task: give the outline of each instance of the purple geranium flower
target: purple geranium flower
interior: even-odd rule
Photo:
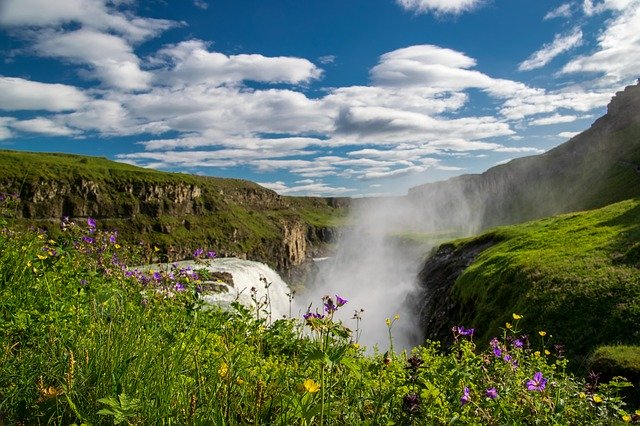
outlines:
[[[512,344],[514,348],[521,349],[523,347],[523,343],[522,340],[518,339],[515,339]]]
[[[81,239],[86,243],[89,244],[93,244],[95,241],[95,239],[91,237],[87,236],[85,236]]]
[[[528,390],[531,391],[542,391],[546,388],[547,379],[543,377],[543,376],[542,372],[536,372],[533,377],[533,379],[527,381],[526,385]]]
[[[344,299],[337,295],[336,296],[336,303],[338,307],[340,307],[348,303],[348,300]]]
[[[502,352],[499,346],[495,346],[493,349],[494,356],[497,357],[501,357],[502,353]]]
[[[196,258],[201,257],[204,252],[205,251],[201,248],[199,248],[194,251],[193,256]]]
[[[90,232],[92,232],[94,231],[96,227],[96,222],[94,218],[88,217],[87,220],[87,224],[90,229]]]
[[[185,285],[181,283],[177,283],[175,286],[175,290],[178,292],[181,292],[185,290]]]
[[[215,251],[208,251],[207,254],[207,258],[212,259],[216,257],[217,255]]]
[[[465,387],[463,391],[463,395],[460,400],[461,405],[463,406],[471,401],[470,392],[470,391],[469,387]]]
[[[491,399],[495,399],[499,396],[495,387],[493,387],[486,390],[486,396],[490,398]]]

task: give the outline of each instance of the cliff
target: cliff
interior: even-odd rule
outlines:
[[[441,182],[432,183],[412,188],[407,195],[410,201],[430,215],[441,218],[438,226],[442,229],[455,228],[467,228],[471,216],[475,230],[503,224],[510,224],[566,212],[595,208],[640,195],[640,186],[637,182],[634,164],[640,164],[640,85],[630,86],[615,95],[608,106],[606,115],[596,120],[590,128],[561,145],[541,155],[516,159],[506,164],[494,167],[479,175],[464,175]],[[466,215],[460,212],[473,212]]]
[[[55,233],[60,219],[65,216],[80,220],[93,216],[101,227],[117,229],[122,237],[131,242],[141,242],[161,248],[154,261],[172,261],[188,258],[197,247],[216,251],[222,256],[235,256],[267,263],[290,280],[301,280],[314,251],[334,237],[336,224],[346,213],[349,200],[281,196],[274,192],[248,181],[166,173],[140,168],[99,158],[71,155],[0,151],[0,192],[20,194],[21,204],[14,217],[20,222],[45,227]]]

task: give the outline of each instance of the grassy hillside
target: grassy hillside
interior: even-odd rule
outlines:
[[[283,197],[252,182],[236,179],[228,179],[162,172],[115,162],[102,158],[63,154],[0,151],[0,192],[19,193],[22,203],[17,213],[19,223],[44,227],[55,233],[61,217],[68,216],[79,218],[94,217],[102,229],[118,229],[124,240],[158,246],[157,260],[174,260],[187,257],[196,247],[205,247],[225,255],[244,256],[267,263],[286,274],[306,257],[305,240],[310,244],[323,243],[321,229],[338,226],[346,217],[346,200],[303,197]],[[299,253],[291,252],[287,246],[303,247]]]
[[[514,226],[501,227],[472,239],[460,240],[455,243],[458,250],[489,240],[496,242],[481,254],[459,276],[452,289],[452,297],[461,308],[455,320],[477,328],[480,337],[487,340],[512,320],[511,313],[523,314],[521,325],[526,332],[547,331],[549,341],[568,345],[572,353],[585,355],[599,344],[636,344],[640,335],[640,198],[611,205],[601,209],[563,215]]]

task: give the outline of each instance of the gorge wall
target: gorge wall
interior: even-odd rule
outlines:
[[[291,281],[301,280],[310,266],[313,253],[332,240],[336,232],[332,224],[333,218],[344,215],[348,205],[347,199],[286,197],[248,181],[156,172],[112,162],[105,159],[69,155],[0,151],[0,192],[19,194],[21,203],[14,215],[19,222],[45,227],[55,232],[61,218],[66,216],[80,221],[93,216],[101,227],[118,230],[122,237],[132,243],[142,242],[160,249],[154,261],[173,261],[188,258],[198,246],[215,251],[221,256],[243,258],[267,263]]]

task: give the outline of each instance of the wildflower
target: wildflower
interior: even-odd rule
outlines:
[[[95,241],[95,239],[91,237],[87,236],[85,236],[81,239],[86,243],[89,244],[93,244]]]
[[[153,249],[155,253],[156,252],[159,252],[160,250],[161,249],[156,246],[155,245]]]
[[[336,303],[338,307],[340,307],[348,303],[348,300],[344,299],[337,295],[336,296]]]
[[[207,258],[212,259],[216,257],[217,255],[215,251],[208,251],[207,254]]]
[[[469,387],[465,387],[463,391],[463,395],[460,400],[461,405],[463,406],[470,402],[471,400]]]
[[[528,390],[531,391],[542,391],[546,388],[547,379],[543,377],[543,373],[539,371],[534,374],[533,379],[528,380],[526,384]]]
[[[625,413],[622,417],[622,419],[625,423],[629,423],[630,422],[632,418],[629,414]]]
[[[162,273],[157,271],[152,273],[154,280],[159,281],[163,280],[162,279]]]
[[[117,249],[121,248],[122,247],[118,244],[116,244],[113,246]]]
[[[535,351],[534,354],[536,357],[540,357],[540,351]]]
[[[316,383],[313,379],[306,379],[303,383],[304,390],[309,393],[315,393],[319,391],[320,389],[320,385]]]
[[[115,234],[111,234],[109,237],[109,241],[111,244],[115,244],[116,242],[116,236]]]
[[[205,251],[201,248],[198,248],[194,251],[193,256],[195,258],[201,257],[204,252]]]
[[[177,283],[175,286],[175,290],[178,292],[181,292],[185,290],[185,285],[181,283]]]
[[[603,398],[600,396],[596,394],[595,393],[592,397],[593,402],[597,404],[603,402]]]
[[[453,329],[454,333],[461,336],[471,336],[475,333],[475,329],[471,328],[467,329],[466,330],[464,326],[454,326]]]
[[[494,356],[500,358],[502,354],[502,352],[499,346],[495,346],[493,349]]]
[[[581,399],[585,399],[586,397],[586,393],[584,392],[580,392],[578,395],[579,398]]]
[[[545,349],[544,351],[545,355],[549,356],[551,353],[549,350]]]
[[[222,363],[219,368],[218,370],[218,374],[221,378],[225,378],[227,377],[229,372],[229,368],[227,364],[226,363]]]
[[[506,328],[510,330],[511,328],[512,330],[512,324],[511,324],[507,322],[505,325]]]
[[[334,304],[333,299],[327,296],[324,299],[324,308],[326,312],[330,314],[336,311],[338,307]]]
[[[546,336],[547,332],[546,334],[546,331],[539,331],[538,334],[542,337]]]
[[[96,222],[94,218],[88,217],[87,220],[87,224],[91,232],[95,231],[96,226]]]
[[[46,258],[48,257],[43,255],[39,254],[37,255],[38,259],[43,260],[48,259]]]
[[[391,320],[390,318],[386,318],[385,321],[385,322],[387,326],[391,326],[392,321]]]
[[[417,370],[424,362],[425,361],[416,355],[413,355],[413,356],[407,359],[407,363],[409,364],[408,369]]]
[[[493,347],[495,347],[499,345],[499,342],[497,338],[495,337],[493,337],[490,342],[490,345]]]
[[[495,399],[499,396],[495,387],[493,387],[486,390],[486,396],[490,398],[491,399]]]
[[[401,317],[397,314],[395,315],[394,315],[393,319],[395,320],[399,320],[400,318]]]
[[[523,343],[522,340],[518,339],[515,339],[512,344],[514,348],[519,349],[521,349],[523,347]]]
[[[519,320],[523,318],[524,317],[518,314],[514,313],[513,312],[512,316],[514,320]]]
[[[406,413],[412,415],[418,413],[420,410],[420,399],[418,395],[412,392],[406,395],[403,399],[402,409]]]

